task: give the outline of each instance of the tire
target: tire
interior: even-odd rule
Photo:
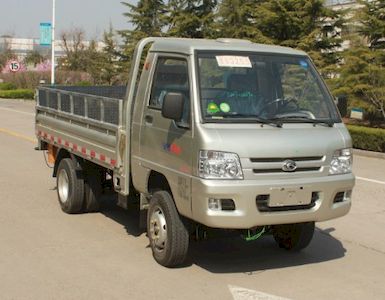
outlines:
[[[89,165],[86,168],[84,187],[85,192],[84,199],[84,211],[89,213],[94,212],[99,212],[101,207],[101,199],[100,199],[102,192],[102,175],[103,173],[100,167]]]
[[[273,236],[279,247],[283,248],[290,251],[299,251],[307,247],[310,243],[314,234],[315,224],[314,222],[308,222],[304,223],[299,223],[291,224],[277,225],[273,226],[272,230]]]
[[[186,260],[189,244],[189,234],[176,208],[172,197],[168,191],[159,191],[154,193],[149,206],[147,218],[147,232],[154,259],[161,265],[167,267],[174,267],[182,264]]]
[[[61,160],[58,167],[57,176],[57,189],[58,199],[62,209],[65,213],[72,214],[81,213],[83,205],[84,197],[84,181],[81,177],[81,171],[76,170],[76,166],[74,161],[70,158],[66,158]]]

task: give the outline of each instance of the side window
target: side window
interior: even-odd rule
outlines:
[[[159,58],[156,65],[149,103],[149,107],[155,109],[161,109],[164,97],[169,92],[174,92],[183,93],[185,102],[183,118],[180,125],[185,125],[189,123],[190,107],[190,93],[187,62],[185,59],[173,58]]]

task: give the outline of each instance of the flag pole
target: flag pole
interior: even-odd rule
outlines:
[[[51,85],[54,85],[55,83],[55,12],[56,0],[53,0],[52,10],[52,40],[51,44],[52,48],[51,55]]]

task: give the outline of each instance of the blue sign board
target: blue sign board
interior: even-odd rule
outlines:
[[[52,28],[51,23],[40,23],[40,45],[45,46],[50,46],[52,42]]]

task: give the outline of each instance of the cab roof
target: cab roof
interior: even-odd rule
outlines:
[[[239,51],[248,52],[271,53],[277,54],[307,56],[305,52],[291,48],[286,47],[262,44],[254,43],[247,40],[235,39],[217,39],[215,40],[203,39],[173,38],[157,38],[151,48],[151,52],[168,52],[179,53],[189,55],[193,54],[195,50],[208,51],[212,50],[223,51]]]

